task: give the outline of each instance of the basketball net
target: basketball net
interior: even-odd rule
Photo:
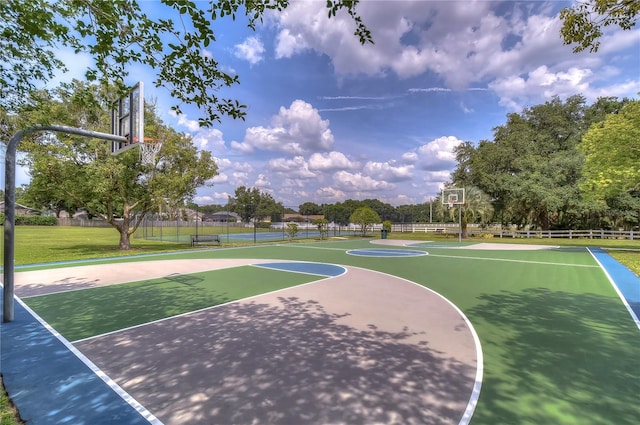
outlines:
[[[455,202],[456,203],[457,201],[457,197],[453,196],[450,196],[447,203],[449,208],[452,208]]]
[[[141,164],[143,165],[156,166],[156,159],[162,147],[162,141],[155,139],[149,138],[145,138],[140,144],[139,149]]]

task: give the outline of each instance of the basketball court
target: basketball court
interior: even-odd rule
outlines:
[[[162,424],[259,423],[287,424],[296,423],[401,423],[456,424],[523,423],[539,417],[558,424],[602,417],[620,424],[637,413],[637,381],[629,382],[622,370],[633,375],[640,330],[599,264],[587,250],[487,244],[477,246],[443,245],[392,240],[354,240],[207,250],[26,269],[16,272],[16,293],[25,305],[24,317],[3,326],[3,373],[8,388],[28,423],[62,423],[64,418],[75,418],[75,423],[151,423]],[[31,309],[45,324],[29,319]],[[405,251],[411,255],[389,255],[395,251]]]

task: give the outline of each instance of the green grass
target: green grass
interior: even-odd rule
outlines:
[[[189,248],[189,244],[179,244],[164,242],[132,239],[130,251],[118,250],[119,234],[114,228],[94,228],[46,226],[15,226],[15,265],[44,263],[60,261],[111,257],[172,251]]]
[[[163,278],[27,298],[25,302],[67,339],[73,341],[185,313],[316,280],[323,277],[306,274],[293,273],[250,266],[232,268],[185,275],[171,276]]]
[[[5,391],[3,383],[0,377],[0,425],[18,425],[25,424],[20,419],[17,411]]]

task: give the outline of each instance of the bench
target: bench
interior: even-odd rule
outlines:
[[[220,246],[221,242],[218,234],[204,234],[202,235],[191,235],[191,246],[194,246],[199,243],[216,243]]]

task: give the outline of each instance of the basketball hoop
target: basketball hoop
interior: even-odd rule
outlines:
[[[162,141],[157,139],[149,138],[144,138],[142,142],[139,144],[139,148],[141,164],[143,165],[156,166],[156,159],[162,147]]]

